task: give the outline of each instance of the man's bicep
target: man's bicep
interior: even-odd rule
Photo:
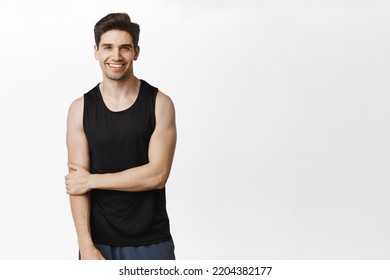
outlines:
[[[78,99],[72,103],[69,109],[67,123],[67,130],[66,139],[68,154],[68,163],[72,163],[83,167],[89,170],[89,162],[88,143],[84,132],[83,125],[83,99]]]
[[[176,145],[176,140],[177,136],[175,118],[175,111],[173,103],[169,97],[161,93],[160,92],[157,99],[156,108],[156,125],[155,130],[151,138],[149,149],[149,159],[151,163],[155,163],[163,167],[168,168],[168,173],[172,163]]]

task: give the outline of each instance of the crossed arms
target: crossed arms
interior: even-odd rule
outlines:
[[[148,153],[149,159],[149,163],[141,166],[125,170],[117,173],[97,174],[91,174],[88,172],[89,168],[89,163],[88,146],[82,124],[83,99],[76,100],[70,107],[68,117],[68,130],[67,134],[68,160],[69,173],[65,177],[66,188],[69,195],[82,195],[87,193],[93,189],[104,189],[126,191],[143,191],[155,189],[164,188],[170,172],[172,164],[176,142],[176,136],[175,113],[173,104],[169,97],[160,92],[157,94],[156,107],[156,126],[150,140]]]
[[[89,192],[93,189],[101,189],[127,191],[133,192],[150,190],[164,188],[170,172],[173,160],[176,143],[176,135],[175,112],[174,106],[170,98],[159,91],[156,98],[156,106],[155,110],[156,120],[156,126],[150,140],[148,153],[149,159],[149,163],[138,167],[128,169],[121,172],[102,174],[90,174],[90,160],[88,150],[88,143],[83,128],[83,109],[84,103],[83,96],[74,101],[69,108],[67,123],[67,133],[66,138],[68,154],[68,166],[69,172],[65,177],[66,193],[69,194],[72,214],[76,229],[81,256],[82,259],[102,259],[103,257],[93,244],[90,232],[89,218],[90,208]]]

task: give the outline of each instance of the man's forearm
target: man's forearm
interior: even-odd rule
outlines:
[[[125,170],[121,172],[114,173],[98,174],[92,174],[91,187],[95,189],[104,189],[124,191],[131,191],[135,192],[140,191],[144,191],[164,188],[167,179],[169,174],[169,170],[164,170],[161,168],[156,167],[150,164],[145,165]]]
[[[94,247],[94,245],[91,236],[89,219],[90,211],[90,201],[89,194],[82,195],[74,196],[72,194],[70,197],[70,202],[73,219],[75,225],[80,251],[87,250]]]

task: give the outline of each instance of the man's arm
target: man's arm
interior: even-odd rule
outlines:
[[[148,153],[149,159],[149,163],[138,167],[128,169],[121,172],[102,174],[90,174],[85,167],[77,164],[70,164],[69,168],[73,171],[67,175],[68,193],[73,194],[82,194],[86,193],[92,189],[104,189],[126,191],[144,191],[164,188],[170,172],[173,160],[176,143],[176,129],[174,104],[168,96],[158,91],[156,99],[156,107],[155,111],[156,117],[156,126],[150,140]]]
[[[89,161],[88,144],[83,128],[83,98],[81,97],[73,102],[69,109],[67,123],[67,132],[66,139],[68,154],[68,162],[76,164],[88,170],[90,165]],[[72,214],[76,230],[81,257],[83,259],[104,259],[100,253],[95,247],[92,241],[90,230],[89,216],[90,212],[90,202],[89,193],[77,196],[73,195],[69,195]],[[68,172],[72,172],[70,168]]]

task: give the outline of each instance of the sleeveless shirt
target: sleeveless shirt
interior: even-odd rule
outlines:
[[[98,85],[84,95],[84,101],[83,124],[88,143],[90,162],[90,174],[98,174],[119,172],[131,168],[143,165],[148,163],[148,148],[150,139],[155,127],[155,102],[158,89],[141,80],[140,88],[136,99],[133,105],[124,110],[116,112],[111,111],[105,104]],[[146,245],[166,241],[171,239],[168,214],[166,208],[165,188],[157,190],[134,192],[107,190],[91,190],[90,195],[91,206],[90,217],[91,236],[94,243],[116,246],[133,246]]]

